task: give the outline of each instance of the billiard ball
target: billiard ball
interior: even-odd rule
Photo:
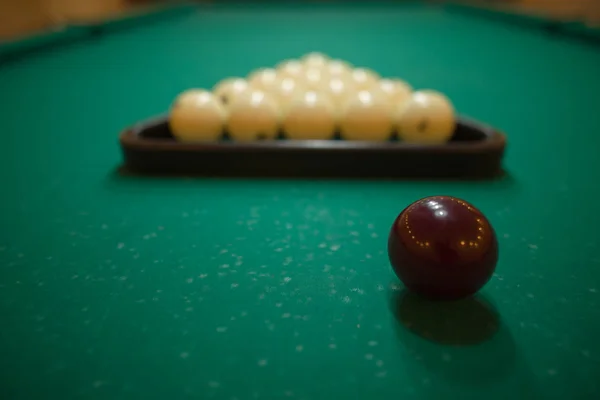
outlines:
[[[356,95],[356,89],[350,81],[345,80],[338,78],[332,78],[325,87],[324,90],[329,96],[333,104],[338,122],[341,118],[344,107],[347,103],[349,99]]]
[[[351,73],[350,78],[354,85],[360,90],[370,90],[377,86],[380,78],[378,74],[374,71],[366,68],[354,68]]]
[[[213,94],[220,100],[222,104],[226,107],[232,103],[243,91],[248,90],[249,86],[248,82],[242,78],[232,77],[234,78],[227,78],[217,83],[213,89]]]
[[[324,70],[329,79],[336,79],[336,78],[344,80],[350,80],[353,68],[350,64],[345,61],[337,59],[329,61],[324,68]]]
[[[250,141],[262,139],[272,139],[276,137],[279,130],[281,119],[281,112],[275,101],[267,93],[257,90],[252,89],[244,92],[231,104],[227,119],[227,130],[232,139],[239,141]]]
[[[378,85],[380,90],[386,95],[391,103],[397,108],[402,106],[411,96],[412,92],[412,88],[409,84],[402,80],[394,78],[388,79],[382,79],[378,81]]]
[[[377,92],[373,92],[362,90],[349,97],[340,115],[340,133],[343,138],[349,140],[385,141],[389,139],[392,133],[394,119],[392,109],[384,96]]]
[[[254,89],[266,92],[269,92],[277,83],[279,78],[276,70],[272,68],[261,68],[254,71],[249,75],[247,79],[250,86]]]
[[[299,79],[305,87],[310,90],[324,90],[329,80],[324,70],[317,68],[307,68],[304,73],[304,77]]]
[[[335,131],[336,119],[333,104],[330,99],[326,94],[316,91],[308,91],[302,95],[293,99],[289,107],[284,114],[283,121],[283,132],[287,138],[295,140],[309,140],[332,139]]]
[[[218,99],[208,91],[200,89],[191,89],[180,94],[175,100],[170,110],[168,120],[170,129],[173,135],[177,140],[184,141],[197,141],[216,140],[221,136],[226,116],[226,112]]]
[[[311,52],[302,57],[302,61],[307,68],[324,68],[327,64],[329,60],[329,57],[322,53],[318,52]]]
[[[452,136],[454,132],[456,124],[454,108],[450,100],[444,95],[438,92],[428,90],[414,92],[410,98],[398,108],[397,128],[399,136],[403,141],[424,144],[438,144],[447,142]]]
[[[276,69],[277,74],[283,78],[287,78],[298,79],[303,77],[305,69],[306,69],[305,65],[300,60],[285,60],[278,64],[275,69]]]
[[[269,92],[278,105],[283,113],[291,104],[292,100],[306,92],[306,88],[304,86],[301,81],[290,78],[281,78],[276,84]]]
[[[392,225],[388,241],[388,255],[394,271],[407,288],[417,294],[430,299],[451,300],[462,298],[473,294],[483,287],[493,274],[498,258],[498,247],[496,235],[489,221],[477,208],[463,200],[448,196],[434,196],[421,199],[411,204],[400,213]]]

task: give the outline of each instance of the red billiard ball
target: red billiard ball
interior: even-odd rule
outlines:
[[[396,274],[409,290],[426,298],[442,300],[452,300],[462,298],[475,293],[489,280],[495,269],[498,258],[498,245],[495,233],[487,218],[475,207],[463,200],[448,196],[434,196],[421,199],[411,204],[401,212],[394,222],[388,240],[388,254],[393,268]]]

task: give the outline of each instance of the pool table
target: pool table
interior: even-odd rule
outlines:
[[[0,213],[0,399],[299,399],[597,399],[600,395],[600,217],[599,211],[600,143],[600,46],[536,24],[528,26],[472,13],[453,6],[395,2],[243,4],[215,2],[157,15],[144,21],[67,27],[68,39],[49,42],[0,62],[0,182],[2,190]],[[238,75],[316,50],[409,82],[416,88],[435,88],[450,96],[458,112],[505,131],[508,144],[502,178],[481,181],[193,178],[124,176],[118,172],[123,159],[118,142],[119,132],[138,121],[163,113],[177,94],[188,87],[210,87],[223,77]],[[391,269],[387,253],[387,237],[394,218],[406,206],[421,197],[440,194],[460,197],[477,206],[489,219],[497,232],[500,258],[494,276],[477,296],[455,302],[427,302],[406,291]]]

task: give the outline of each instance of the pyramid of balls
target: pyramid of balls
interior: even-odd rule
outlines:
[[[191,89],[179,94],[170,109],[169,126],[174,137],[181,141],[213,141],[222,139],[225,133],[234,141],[251,141],[283,138],[291,140],[329,140],[339,137],[344,140],[385,141],[397,136],[400,140],[414,143],[433,144],[444,143],[450,139],[455,129],[455,116],[454,109],[449,99],[441,93],[431,90],[414,91],[404,80],[392,78],[381,79],[376,72],[366,68],[355,68],[344,60],[332,59],[321,53],[310,53],[298,60],[285,60],[273,68],[262,68],[252,72],[247,78],[227,78],[216,84],[213,90]]]

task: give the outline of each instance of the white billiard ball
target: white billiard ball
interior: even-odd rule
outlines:
[[[284,114],[283,121],[283,130],[286,137],[293,140],[323,140],[332,139],[335,133],[336,119],[333,104],[326,94],[316,91],[309,91],[294,99]]]
[[[276,69],[278,75],[284,78],[300,79],[304,76],[304,72],[306,68],[303,62],[297,60],[291,59],[293,60],[285,60],[278,64],[275,69]]]
[[[184,141],[199,141],[216,140],[220,138],[226,117],[226,112],[218,99],[208,91],[199,89],[191,89],[180,94],[175,100],[170,110],[169,117],[169,126],[173,135],[177,140]]]
[[[302,57],[302,61],[307,68],[316,68],[320,69],[325,67],[329,61],[329,57],[322,53],[318,52],[311,52]]]
[[[366,68],[356,68],[352,70],[350,79],[356,87],[360,90],[370,90],[377,85],[380,78],[378,74],[374,71]]]
[[[191,89],[188,89],[178,94],[174,101],[173,100],[172,106],[181,105],[196,104],[199,97],[204,98],[206,93],[211,94],[211,92],[204,89],[195,88]]]
[[[227,121],[227,130],[231,138],[237,141],[249,141],[265,139],[272,139],[276,137],[279,130],[281,119],[281,112],[275,101],[265,92],[252,89],[244,92],[230,105]]]
[[[278,74],[276,70],[272,68],[261,68],[254,71],[249,75],[247,79],[250,86],[254,89],[266,92],[269,92],[277,83],[279,78]]]
[[[351,64],[350,64],[345,61],[337,59],[329,61],[325,67],[325,72],[330,79],[338,79],[347,80],[351,78],[353,68]]]
[[[452,136],[455,130],[456,122],[454,107],[449,99],[441,93],[431,90],[415,91],[409,99],[402,105],[398,111],[398,121],[397,125],[399,137],[404,141],[409,142],[427,144],[438,144],[447,142]]]
[[[307,68],[305,71],[304,76],[301,80],[301,83],[309,90],[319,91],[320,90],[325,90],[328,83],[329,79],[324,70],[317,68]]]
[[[296,80],[292,78],[281,78],[277,83],[271,90],[269,93],[278,105],[282,113],[284,113],[290,105],[293,100],[303,94],[307,91],[301,80]]]
[[[378,85],[380,90],[385,94],[394,107],[399,107],[411,97],[412,92],[412,88],[409,84],[402,80],[394,78],[387,79],[382,79],[378,81]]]
[[[226,107],[232,103],[241,93],[249,89],[249,85],[247,81],[242,78],[234,77],[232,78],[227,78],[217,83],[213,89],[213,93],[217,99],[219,99],[224,106]]]
[[[340,133],[344,139],[351,140],[383,141],[387,140],[391,137],[394,122],[393,111],[385,97],[376,92],[360,91],[349,98],[342,112],[340,119]]]
[[[345,80],[338,78],[332,78],[328,83],[324,90],[326,94],[328,94],[333,104],[337,119],[339,119],[346,104],[351,97],[356,95],[357,90],[351,81]]]

